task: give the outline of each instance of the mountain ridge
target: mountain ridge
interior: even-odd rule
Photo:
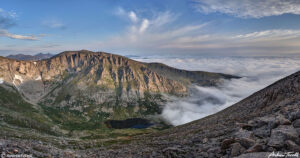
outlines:
[[[19,54],[13,55],[9,55],[5,57],[8,58],[18,60],[24,60],[29,61],[38,60],[47,59],[55,55],[48,53],[43,54],[45,53],[37,53],[39,54],[31,55]]]
[[[193,82],[183,81],[183,79],[188,80],[191,80],[186,74],[182,79],[178,79],[182,72],[190,72],[172,68],[180,72],[175,75],[169,75],[163,72],[157,71],[157,68],[153,68],[152,64],[138,62],[122,56],[101,52],[94,52],[83,50],[81,51],[65,51],[50,58],[36,61],[15,61],[12,59],[0,58],[2,65],[7,65],[2,67],[2,71],[7,74],[0,73],[0,78],[4,78],[6,82],[14,84],[16,86],[22,86],[25,81],[31,82],[33,81],[46,89],[50,86],[47,82],[59,82],[64,79],[65,75],[73,76],[71,75],[73,74],[77,75],[78,80],[86,80],[86,83],[81,82],[82,85],[88,83],[104,87],[102,88],[114,89],[119,88],[123,92],[134,93],[139,96],[143,92],[147,91],[154,92],[159,92],[171,94],[187,94],[187,86]],[[225,79],[238,78],[234,76],[214,73],[202,72],[198,72],[198,75],[193,75],[203,79],[192,83],[197,83],[203,85],[216,85],[223,78]],[[91,78],[86,78],[87,75]],[[40,91],[44,91],[41,88]],[[48,93],[47,89],[45,93]]]

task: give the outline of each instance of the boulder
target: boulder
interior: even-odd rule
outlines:
[[[300,119],[300,110],[298,110],[298,111],[290,114],[289,116],[289,120],[292,121],[297,120],[295,119]]]
[[[300,119],[298,119],[293,122],[293,126],[296,128],[300,128]]]
[[[295,113],[294,118],[296,119],[300,119],[300,110],[299,110]]]
[[[268,157],[270,153],[266,152],[257,152],[255,153],[249,153],[243,154],[235,158],[267,158]]]
[[[287,119],[282,115],[280,115],[276,117],[276,120],[278,120],[281,126],[282,125],[290,125],[291,123],[291,121]]]
[[[245,123],[236,123],[236,125],[243,129],[248,130],[252,130],[253,126],[252,128],[252,125]]]
[[[271,133],[271,129],[267,126],[262,126],[262,127],[255,129],[253,132],[256,137],[263,138],[269,137]]]
[[[288,151],[296,152],[300,152],[300,146],[298,145],[294,142],[290,140],[287,140],[285,143],[287,146]]]
[[[298,138],[298,134],[296,130],[296,129],[291,126],[286,125],[282,125],[277,128],[272,130],[270,140],[269,138],[268,146],[274,147],[278,149],[283,147],[286,140],[297,140]]]
[[[234,143],[236,141],[233,139],[226,139],[224,140],[223,140],[221,144],[221,148],[222,150],[227,149],[231,146],[230,145]]]
[[[249,131],[241,128],[234,134],[235,138],[248,138],[253,139],[254,137],[254,135],[252,131]]]
[[[204,138],[202,141],[203,145],[204,144],[208,142],[208,138]]]
[[[249,153],[258,152],[262,152],[263,150],[263,145],[259,144],[255,144],[255,145],[249,148],[246,152]]]
[[[247,149],[254,145],[255,143],[255,141],[251,139],[247,138],[240,138],[236,140],[237,142],[241,144],[241,145]]]
[[[234,143],[230,146],[232,146],[231,153],[231,155],[232,157],[237,156],[242,154],[246,149],[238,143]]]

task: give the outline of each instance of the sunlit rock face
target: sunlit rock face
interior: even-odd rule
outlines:
[[[194,72],[175,69],[162,64],[156,63],[151,64],[139,62],[117,55],[100,52],[84,51],[72,51],[64,52],[49,59],[34,61],[22,61],[0,57],[0,75],[1,81],[14,85],[22,94],[26,98],[30,101],[36,103],[42,101],[56,101],[57,104],[73,101],[79,95],[85,98],[91,99],[96,103],[101,103],[118,98],[119,99],[129,101],[133,98],[143,97],[144,92],[157,93],[162,93],[176,95],[188,95],[188,87],[190,84],[209,85],[216,85],[223,79],[229,79],[235,77],[230,75],[202,72]],[[64,98],[59,99],[60,96]]]

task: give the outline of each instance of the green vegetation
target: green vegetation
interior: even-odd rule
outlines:
[[[0,116],[2,120],[8,124],[9,124],[20,127],[26,128],[33,129],[46,133],[54,135],[57,135],[57,133],[51,130],[52,126],[53,126],[52,122],[48,120],[48,118],[43,115],[41,111],[33,105],[28,103],[22,99],[22,97],[15,91],[13,87],[8,88],[12,90],[8,90],[0,86]]]

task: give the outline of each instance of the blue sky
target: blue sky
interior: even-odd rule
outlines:
[[[35,0],[2,0],[0,4],[0,55],[16,54],[21,53],[27,54],[46,53],[57,53],[67,50],[77,50],[86,49],[94,51],[104,51],[123,55],[134,54],[141,55],[145,54],[150,55],[210,55],[227,56],[238,55],[255,56],[259,55],[268,56],[278,55],[282,56],[300,54],[300,1],[296,0],[210,0],[106,0]]]

